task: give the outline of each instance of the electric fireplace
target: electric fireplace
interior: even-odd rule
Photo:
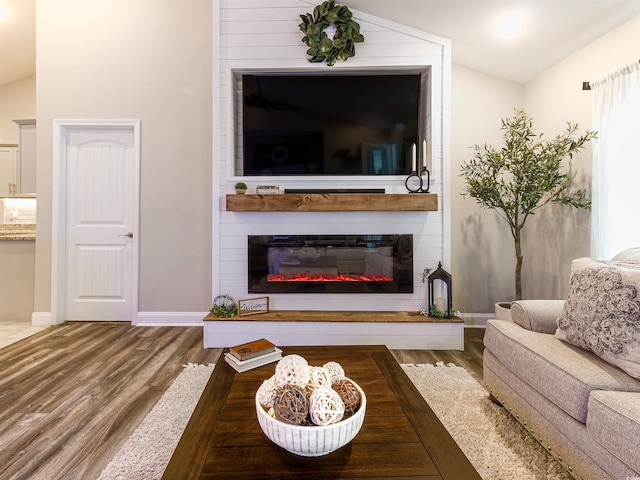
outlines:
[[[364,235],[263,235],[248,237],[248,292],[255,293],[413,293],[413,236],[405,234],[368,234]]]

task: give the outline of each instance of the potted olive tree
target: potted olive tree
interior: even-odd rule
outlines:
[[[522,300],[522,283],[521,276],[523,260],[522,249],[522,231],[528,218],[544,205],[554,203],[582,209],[590,209],[591,205],[584,189],[574,189],[573,178],[569,166],[562,163],[567,159],[571,159],[575,153],[583,149],[588,142],[595,137],[596,132],[586,131],[581,136],[578,132],[578,125],[568,122],[565,131],[552,139],[543,139],[543,133],[536,134],[533,129],[533,119],[522,109],[514,109],[514,115],[502,120],[504,146],[496,149],[490,145],[475,145],[473,158],[462,165],[461,172],[465,185],[462,195],[472,197],[481,207],[495,210],[508,225],[514,241],[516,261],[515,268],[515,300]]]

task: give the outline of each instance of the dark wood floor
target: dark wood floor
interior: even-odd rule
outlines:
[[[49,329],[0,350],[0,480],[95,479],[124,442],[141,422],[186,363],[211,363],[217,361],[221,350],[202,348],[202,327],[135,327],[121,323],[83,323],[69,322]],[[465,351],[417,351],[397,350],[392,352],[400,363],[421,363],[450,362],[465,367],[480,379],[482,375],[482,345],[483,329],[465,329]]]

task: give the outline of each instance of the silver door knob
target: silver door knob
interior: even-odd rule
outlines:
[[[125,234],[117,235],[120,237],[127,236],[125,237],[133,238],[133,232],[128,232]]]

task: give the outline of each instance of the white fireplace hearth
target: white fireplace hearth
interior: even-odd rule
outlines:
[[[206,317],[204,323],[204,348],[221,348],[244,343],[260,338],[266,338],[279,346],[326,345],[385,345],[391,349],[430,350],[464,350],[464,322],[461,318],[439,319],[425,316],[418,312],[348,312],[326,311],[275,311],[256,315],[228,318],[218,318],[212,314]]]

